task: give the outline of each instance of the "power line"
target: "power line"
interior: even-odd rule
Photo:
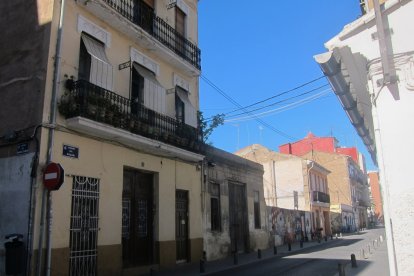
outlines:
[[[280,135],[286,138],[291,139],[297,139],[284,132],[280,130],[279,130],[262,120],[258,118],[253,114],[252,114],[246,109],[228,95],[221,89],[203,75],[199,76],[208,84],[212,87],[224,97],[240,109],[245,110],[246,114],[250,114],[255,120],[271,130]]]
[[[285,91],[279,93],[270,97],[256,102],[242,108],[248,108],[253,106],[270,100],[283,95],[299,89],[310,84],[319,80],[323,78],[325,78],[325,76],[324,75],[317,78],[307,82],[295,87]],[[226,115],[236,112],[241,109],[238,109],[234,110],[225,114]],[[324,85],[325,86],[329,84]]]
[[[297,107],[301,105],[303,105],[315,100],[324,98],[328,97],[325,95],[332,90],[330,89],[325,89],[318,93],[308,97],[285,105],[277,108],[275,109],[264,111],[255,115],[259,117],[260,118],[271,115],[272,114],[280,113]],[[243,116],[245,117],[240,117],[228,119],[225,120],[225,123],[229,122],[233,122],[250,120],[252,118],[249,116]]]
[[[308,94],[325,87],[330,85],[328,84],[324,84],[326,85],[323,85],[313,89],[297,95],[290,97],[268,105],[251,110],[248,111],[253,112],[260,110],[276,105],[289,100],[303,96],[307,94]],[[227,117],[231,117],[230,118],[239,116],[245,114],[244,112],[233,115]],[[252,106],[251,104],[250,106]],[[227,114],[229,114],[228,112]]]

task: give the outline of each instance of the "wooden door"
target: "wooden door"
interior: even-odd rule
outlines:
[[[244,184],[233,183],[229,183],[229,203],[230,229],[230,233],[232,248],[233,252],[244,252],[249,248],[247,247],[248,241],[248,228],[247,213],[246,190]]]
[[[134,170],[124,170],[124,174],[122,210],[122,235],[123,263],[124,267],[129,267],[139,265],[151,264],[153,260],[153,175]]]
[[[189,246],[188,239],[188,191],[178,190],[176,192],[176,258],[177,262],[183,262],[188,261],[188,244]]]
[[[186,15],[185,14],[180,8],[176,7],[175,10],[176,11],[175,16],[175,26],[176,34],[175,39],[176,49],[181,56],[185,58],[185,46],[186,48],[185,41],[186,41],[185,26]]]

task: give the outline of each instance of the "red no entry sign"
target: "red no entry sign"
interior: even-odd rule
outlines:
[[[63,184],[64,176],[64,171],[61,165],[57,163],[52,162],[47,165],[44,171],[43,177],[43,181],[45,186],[48,190],[58,190],[61,186]]]

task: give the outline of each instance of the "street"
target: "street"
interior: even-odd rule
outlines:
[[[376,275],[388,275],[388,264],[386,252],[386,247],[385,240],[382,244],[378,239],[381,234],[384,238],[385,233],[384,229],[373,229],[357,234],[346,236],[339,240],[331,241],[327,243],[322,243],[318,246],[305,249],[298,254],[282,257],[270,257],[262,261],[258,261],[217,272],[208,275],[230,275],[228,274],[240,275],[334,275],[338,274],[338,263],[342,263],[346,265],[346,275],[372,275],[374,270]],[[351,254],[355,254],[358,266],[355,270],[351,269],[350,258]],[[377,248],[382,254],[380,259],[376,258]],[[378,241],[378,248],[376,243],[372,243],[376,238]],[[362,253],[362,249],[364,249],[366,260]],[[372,254],[368,253],[370,249]]]

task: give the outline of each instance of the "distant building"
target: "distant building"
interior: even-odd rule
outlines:
[[[366,146],[374,162],[378,165],[384,203],[384,217],[388,249],[390,275],[414,275],[412,244],[406,240],[412,240],[414,221],[410,215],[414,209],[414,202],[412,198],[414,187],[411,182],[412,176],[412,156],[414,156],[414,131],[409,121],[414,117],[414,46],[412,38],[414,21],[414,2],[411,0],[361,1],[363,15],[345,26],[342,31],[325,43],[327,52],[314,57],[329,81],[333,90],[356,131]]]
[[[334,227],[337,223],[333,227],[333,231],[347,232],[356,230],[367,227],[367,209],[370,205],[367,179],[364,173],[350,156],[342,155],[342,154],[313,151],[303,155],[302,158],[313,160],[317,162],[330,171],[327,177],[328,182],[331,206],[331,211],[335,213],[340,212],[344,212],[347,214],[342,214],[342,223],[339,224],[341,228]],[[335,221],[335,217],[331,218]]]
[[[304,159],[294,155],[278,153],[258,144],[254,144],[237,151],[235,154],[256,162],[262,164],[264,169],[263,185],[265,193],[265,199],[268,206],[273,206],[286,209],[309,211],[311,214],[311,221],[306,223],[305,234],[311,239],[311,233],[323,227],[322,235],[331,234],[330,219],[329,213],[330,209],[330,201],[327,176],[331,172],[314,161]]]
[[[338,140],[334,137],[319,137],[314,135],[310,131],[306,137],[298,141],[291,143],[284,144],[279,146],[279,151],[282,153],[295,155],[300,156],[312,151],[317,151],[331,153],[337,153],[346,155],[350,156],[354,160],[356,164],[359,164],[361,168],[365,168],[363,156],[359,153],[356,147],[339,147]],[[360,161],[360,156],[362,158]]]
[[[204,168],[204,175],[202,200],[204,228],[204,249],[208,261],[231,256],[235,251],[240,252],[250,252],[259,249],[264,249],[269,247],[269,240],[268,223],[266,211],[266,205],[263,193],[263,169],[262,165],[210,146],[206,147],[206,156]]]
[[[384,222],[383,211],[383,205],[382,200],[380,183],[379,176],[378,172],[372,171],[368,173],[368,179],[371,191],[372,201],[372,207],[375,220],[374,222],[378,223],[382,223]]]

